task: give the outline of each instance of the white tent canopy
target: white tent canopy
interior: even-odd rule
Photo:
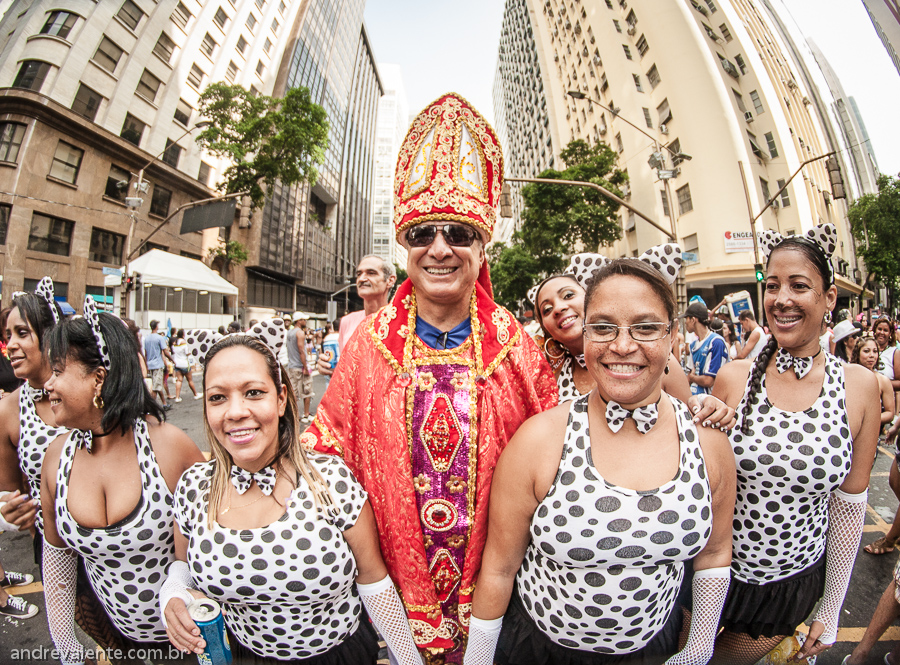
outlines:
[[[238,288],[220,276],[200,261],[177,255],[158,249],[152,249],[131,262],[128,267],[129,273],[141,273],[142,283],[156,286],[175,287],[233,295],[238,294]]]

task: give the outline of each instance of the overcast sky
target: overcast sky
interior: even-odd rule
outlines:
[[[504,0],[367,0],[365,16],[370,37],[377,61],[401,65],[411,113],[415,114],[444,92],[454,91],[466,98],[488,119],[493,119],[492,91]],[[900,74],[891,62],[866,13],[861,0],[783,0],[804,35],[813,38],[830,62],[848,95],[855,97],[868,130],[881,171],[893,175],[900,171],[900,130],[897,126],[900,106]]]

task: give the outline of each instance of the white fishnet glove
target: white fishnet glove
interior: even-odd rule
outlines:
[[[463,660],[463,665],[493,665],[495,651],[502,626],[503,616],[493,620],[483,620],[471,615],[470,620],[468,641]]]
[[[174,598],[181,598],[187,606],[195,599],[188,591],[189,588],[195,588],[192,579],[189,566],[185,561],[175,560],[170,566],[167,578],[160,589],[159,596],[159,602],[160,614],[162,618],[163,625],[168,628],[165,616],[165,610],[170,600]]]
[[[84,648],[75,635],[74,622],[77,570],[77,556],[70,548],[58,548],[48,543],[46,538],[43,543],[43,563],[42,568],[44,589],[50,633],[63,665],[81,665],[85,658]]]
[[[719,567],[695,571],[692,584],[693,608],[688,639],[683,649],[667,660],[665,665],[703,665],[709,661],[713,655],[714,643],[717,634],[720,617],[728,592],[730,579],[730,567]],[[681,611],[677,606],[673,611]]]
[[[382,580],[371,584],[357,584],[357,588],[363,603],[375,627],[385,640],[392,661],[404,665],[423,665],[423,660],[415,644],[404,607],[389,575]]]
[[[815,618],[824,625],[824,629],[817,641],[829,646],[836,641],[839,616],[848,586],[861,537],[867,498],[867,490],[857,494],[848,494],[838,489],[831,494],[828,512],[829,523],[827,535],[825,581],[823,597]]]

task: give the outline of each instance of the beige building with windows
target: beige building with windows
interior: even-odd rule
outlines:
[[[91,0],[70,0],[62,6],[54,2],[12,3],[0,23],[0,201],[0,256],[3,277],[2,302],[7,305],[13,291],[31,287],[45,273],[54,279],[57,294],[78,307],[86,292],[100,301],[112,302],[104,286],[103,269],[121,267],[133,249],[136,255],[155,248],[202,260],[217,241],[218,229],[180,235],[179,219],[170,221],[142,246],[144,239],[183,204],[215,196],[213,189],[223,165],[200,151],[193,140],[200,91],[212,80],[223,80],[271,94],[290,34],[289,28],[298,13],[297,3],[255,1],[212,3],[189,0],[127,0],[96,3]],[[199,293],[189,300],[204,311],[234,311],[236,302],[209,301],[209,294]],[[167,294],[150,291],[147,301],[164,300]]]
[[[745,289],[755,296],[753,238],[750,221],[805,162],[841,146],[831,146],[821,116],[812,107],[806,80],[797,74],[790,47],[781,37],[758,0],[597,0],[507,0],[507,11],[521,14],[520,5],[527,6],[528,29],[520,31],[519,40],[532,41],[538,57],[528,76],[520,72],[495,83],[495,97],[505,105],[496,115],[499,134],[507,137],[507,164],[549,164],[547,155],[523,159],[516,150],[551,140],[554,156],[573,138],[607,142],[620,154],[619,167],[628,172],[627,202],[673,231],[685,252],[688,295],[700,294],[711,307],[728,293]],[[757,221],[756,231],[769,228],[798,235],[823,222],[834,222],[839,230],[840,249],[834,260],[842,306],[849,306],[861,283],[843,200],[833,198],[825,159],[806,164]],[[666,239],[664,235],[623,207],[620,212],[623,239],[600,251],[612,256],[632,256]],[[543,89],[549,128],[512,120],[537,107],[531,98],[536,88]],[[568,96],[570,90],[580,91],[600,105]],[[507,169],[507,176],[536,176]],[[498,76],[504,71],[502,47]]]
[[[205,261],[240,288],[238,297],[216,298],[199,291],[185,298],[157,284],[145,295],[149,310],[162,310],[167,302],[187,302],[199,310],[243,316],[307,309],[324,310],[327,296],[372,246],[371,196],[376,108],[382,89],[362,20],[364,0],[67,0],[63,2],[8,3],[0,25],[0,267],[3,276],[2,303],[9,304],[12,291],[30,287],[47,273],[57,285],[57,293],[79,307],[86,292],[107,303],[103,270],[122,266],[130,255],[156,248]],[[274,187],[265,205],[250,217],[246,206],[236,214],[231,227],[181,234],[178,215],[145,242],[149,235],[182,205],[212,197],[226,164],[202,153],[195,142],[200,92],[212,81],[239,84],[254,93],[282,96],[289,87],[305,86],[328,113],[330,142],[316,187]],[[228,266],[208,254],[222,238],[240,241],[249,255],[243,266]]]

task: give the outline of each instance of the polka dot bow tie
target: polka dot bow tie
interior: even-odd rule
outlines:
[[[48,392],[41,388],[35,388],[27,383],[22,386],[22,390],[26,393],[25,394],[32,402],[36,403],[40,401],[45,397],[48,396]]]
[[[804,378],[812,368],[814,359],[821,353],[821,349],[815,355],[806,357],[795,357],[783,348],[779,348],[776,358],[776,367],[779,373],[783,373],[789,369],[793,369],[798,379]]]
[[[244,494],[255,480],[264,495],[270,496],[274,489],[277,476],[275,468],[271,466],[266,467],[257,472],[253,473],[239,467],[233,465],[231,471],[231,481],[240,495]]]
[[[658,419],[658,403],[651,403],[633,410],[626,409],[615,401],[611,401],[607,404],[606,411],[606,417],[607,423],[611,431],[618,432],[624,424],[626,419],[630,417],[634,419],[638,430],[642,434],[649,432],[656,423]]]

